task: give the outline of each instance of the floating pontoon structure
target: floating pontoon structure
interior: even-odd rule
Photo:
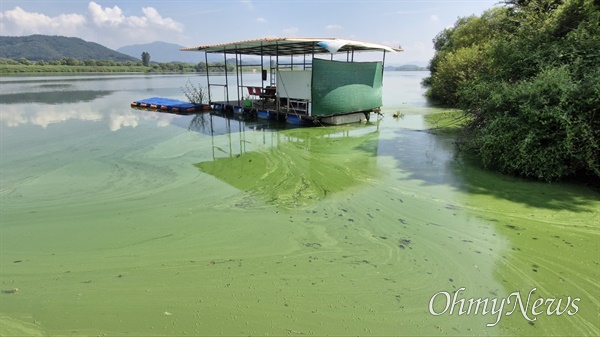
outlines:
[[[394,48],[379,44],[352,40],[329,38],[267,38],[221,44],[181,48],[182,51],[204,51],[208,67],[208,54],[223,54],[225,64],[229,63],[227,55],[235,55],[236,84],[229,84],[227,67],[225,66],[225,83],[215,83],[214,74],[207,70],[208,95],[209,103],[217,110],[228,110],[255,114],[260,118],[272,119],[285,117],[288,122],[296,124],[310,123],[339,124],[368,120],[371,112],[380,110],[382,103],[383,68],[387,52],[401,52],[402,48]],[[245,67],[261,68],[262,81],[260,86],[245,86],[243,76]],[[355,52],[378,51],[383,53],[382,61],[374,62],[354,62]],[[260,56],[260,64],[254,64],[242,61],[242,55]],[[214,100],[216,87],[223,87],[223,100]],[[333,54],[346,54],[346,61],[333,61]],[[237,88],[236,98],[230,97],[230,86]],[[330,55],[329,59],[318,58],[319,55]]]
[[[142,108],[149,109],[158,110],[177,113],[192,112],[203,110],[210,108],[208,105],[196,104],[188,102],[173,99],[157,97],[152,97],[131,102],[131,106],[135,108]]]

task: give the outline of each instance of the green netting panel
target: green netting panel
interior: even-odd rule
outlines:
[[[312,90],[312,115],[318,116],[339,114],[370,110],[381,107],[382,103],[382,62],[344,62],[313,59]]]

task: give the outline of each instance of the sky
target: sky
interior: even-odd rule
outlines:
[[[77,37],[115,49],[129,45],[163,41],[188,47],[271,37],[330,37],[351,39],[379,43],[395,47],[402,46],[404,52],[386,56],[386,64],[413,64],[426,65],[434,54],[432,39],[445,28],[453,26],[458,18],[473,15],[481,15],[485,10],[498,6],[499,0],[291,0],[148,0],[104,1],[66,0],[62,1],[46,0],[27,0],[11,1],[0,0],[0,36],[21,36],[37,34]]]

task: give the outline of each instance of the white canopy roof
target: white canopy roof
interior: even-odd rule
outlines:
[[[182,51],[204,51],[208,53],[225,53],[249,55],[263,55],[267,56],[284,55],[319,54],[354,51],[376,51],[399,52],[404,50],[400,47],[395,48],[380,44],[345,39],[329,38],[264,38],[266,39],[249,40],[220,44],[181,48]]]

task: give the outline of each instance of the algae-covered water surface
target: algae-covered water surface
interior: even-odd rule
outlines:
[[[432,131],[426,116],[446,111],[427,106],[419,84],[425,72],[385,72],[383,119],[373,115],[371,123],[331,127],[298,128],[225,118],[208,114],[179,115],[131,109],[130,101],[155,96],[184,99],[181,89],[188,79],[202,83],[204,77],[187,75],[145,76],[9,77],[0,79],[0,184],[0,335],[180,335],[599,335],[600,194],[582,185],[536,183],[489,172],[456,152],[450,135]]]

